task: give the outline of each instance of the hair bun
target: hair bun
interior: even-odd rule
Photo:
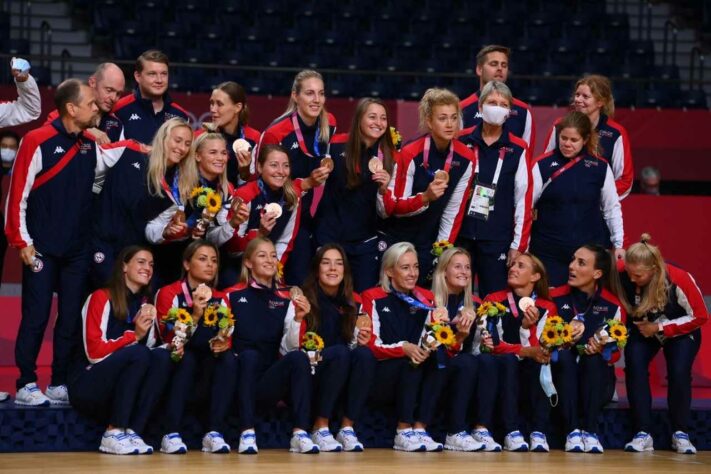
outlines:
[[[648,233],[642,233],[640,237],[640,242],[645,244],[651,241],[652,239],[651,235]]]

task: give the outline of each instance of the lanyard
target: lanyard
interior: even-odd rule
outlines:
[[[257,179],[257,184],[259,188],[261,194],[266,202],[267,203],[271,202],[270,201],[269,196],[268,196],[266,187],[261,177]],[[282,189],[282,195],[279,199],[278,203],[283,209],[285,201],[283,191]]]
[[[431,141],[431,137],[432,136],[428,135],[425,140],[423,154],[423,167],[429,172],[429,154]],[[444,171],[449,172],[451,165],[453,159],[454,147],[453,141],[451,141],[449,146],[449,150],[444,166]]]
[[[171,197],[175,204],[182,210],[184,209],[180,196],[179,183],[179,171],[180,170],[176,169],[171,185],[169,187],[164,176],[161,181],[161,185],[163,189],[169,197]]]
[[[193,302],[190,291],[189,289],[186,280],[181,283],[182,292],[188,306],[188,307],[192,307],[193,306]]]
[[[429,311],[431,311],[433,308],[420,301],[416,291],[413,291],[413,295],[415,295],[415,297],[410,296],[400,292],[393,289],[392,293],[397,297],[408,304],[408,305]]]
[[[515,302],[514,296],[513,296],[512,292],[507,292],[507,297],[510,309],[514,318],[518,318],[519,316],[519,312]]]
[[[384,155],[380,146],[381,145],[378,145],[377,152],[377,156],[372,156],[372,158],[375,158],[379,159],[381,163],[384,161]],[[356,173],[360,173],[361,171],[361,160],[359,160],[354,164],[356,165],[355,169]],[[367,158],[366,165],[368,162],[371,158]]]
[[[506,151],[505,147],[502,146],[499,150],[498,158],[496,167],[491,185],[492,187],[496,187],[500,176]],[[479,159],[478,146],[475,150],[476,160],[475,174],[477,175],[477,181],[479,181],[478,177],[479,173]]]
[[[308,150],[305,143],[303,134],[300,128],[297,116],[297,112],[293,112],[291,116],[292,123],[297,139],[297,141],[301,150],[306,156],[310,157],[314,157]],[[317,126],[316,132],[314,136],[314,143],[313,145],[316,156],[320,156],[319,147],[319,138],[320,132]]]
[[[543,192],[552,182],[566,171],[583,159],[583,155],[581,155],[571,160],[562,167],[553,173],[542,187],[541,192]]]
[[[574,319],[579,320],[583,322],[585,321],[585,317],[592,307],[595,300],[599,292],[599,289],[596,289],[595,294],[591,297],[587,307],[583,313],[580,313],[578,310],[573,300],[572,305],[573,303]]]

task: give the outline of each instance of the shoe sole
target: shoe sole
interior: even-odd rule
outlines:
[[[423,445],[418,448],[413,450],[408,450],[402,447],[394,446],[393,447],[394,450],[405,452],[426,452],[426,447]]]
[[[365,449],[361,446],[357,446],[349,450],[345,450],[344,448],[344,452],[363,452],[364,450]]]
[[[653,452],[654,450],[654,448],[643,448],[642,450],[638,450],[631,447],[627,447],[627,445],[624,450],[626,452],[640,453],[645,452]]]
[[[480,451],[484,448],[482,447],[478,449],[466,449],[459,447],[445,444],[444,447],[445,450],[461,452],[475,452]]]
[[[160,452],[164,454],[178,454],[178,455],[187,453],[187,448],[184,448],[182,447],[175,451],[168,451],[161,449]]]
[[[565,448],[565,452],[576,453],[580,453],[584,452],[584,449],[580,447],[574,447],[576,448],[566,449]]]
[[[219,449],[214,451],[204,447],[202,448],[202,452],[204,452],[214,454],[227,454],[230,452],[230,448],[226,446],[224,446]]]
[[[246,449],[241,451],[238,451],[238,454],[253,455],[254,455],[258,454],[258,450],[252,447],[250,447]]]
[[[318,447],[314,446],[310,451],[302,451],[298,449],[294,448],[290,448],[289,451],[293,453],[304,454],[316,454],[320,452]]]
[[[603,454],[604,451],[597,448],[595,448],[588,450],[584,451],[585,453],[594,454]]]
[[[31,407],[46,407],[50,406],[51,402],[48,400],[43,402],[39,404],[34,404],[20,401],[16,399],[14,401],[15,406],[16,405]]]
[[[104,447],[100,446],[99,451],[106,454],[119,455],[138,455],[139,453],[138,449],[137,448],[130,452],[120,452],[114,451]]]
[[[506,451],[513,452],[528,452],[529,450],[530,449],[526,446],[521,446],[521,447],[514,449],[507,449],[505,448]]]
[[[442,447],[444,446],[438,446],[438,447],[431,449],[427,449],[426,447],[426,452],[442,452],[444,448]]]
[[[342,452],[343,450],[343,448],[341,447],[337,447],[337,448],[329,450],[319,448],[319,451],[325,453],[332,452],[330,453],[338,452]]]
[[[549,449],[546,448],[542,446],[536,446],[529,451],[532,452],[549,452]]]

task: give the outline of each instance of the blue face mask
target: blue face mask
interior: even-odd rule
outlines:
[[[552,373],[550,364],[546,364],[541,366],[539,377],[539,379],[541,386],[553,407],[557,406],[558,402],[558,395],[552,379]]]

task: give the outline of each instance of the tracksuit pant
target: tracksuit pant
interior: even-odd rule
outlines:
[[[597,434],[599,429],[598,418],[605,403],[607,363],[600,354],[590,355],[579,355],[573,350],[564,350],[559,352],[558,362],[552,363],[553,378],[559,397],[559,408],[561,412],[566,433],[579,429]],[[582,417],[579,417],[578,406],[582,412]]]
[[[411,364],[408,357],[378,360],[375,371],[375,378],[377,382],[372,385],[369,401],[373,406],[380,407],[394,403],[398,422],[411,424],[415,422],[415,410],[420,388],[424,375],[423,367],[416,367]]]
[[[345,416],[351,420],[357,421],[360,417],[373,385],[373,381],[378,363],[372,352],[368,347],[363,346],[359,346],[350,351],[350,361],[348,381],[346,386],[345,401]]]
[[[506,434],[518,430],[518,402],[519,380],[519,362],[515,354],[499,354],[483,353],[478,356],[478,384],[476,402],[478,402],[476,413],[475,424],[480,424],[491,430],[494,423],[497,400],[501,410],[501,422]]]

